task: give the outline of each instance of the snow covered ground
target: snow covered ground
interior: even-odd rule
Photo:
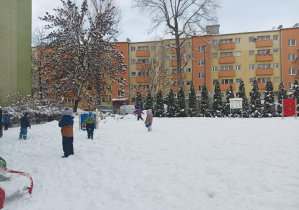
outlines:
[[[205,118],[154,118],[153,127],[153,132],[148,133],[142,121],[136,121],[135,116],[127,116],[123,119],[111,118],[101,121],[100,129],[95,132],[95,137],[93,141],[86,139],[86,133],[78,130],[78,118],[76,118],[74,149],[76,155],[62,160],[62,149],[60,131],[57,125],[57,121],[41,125],[33,125],[29,132],[27,141],[18,140],[19,128],[12,128],[4,132],[4,136],[0,141],[0,154],[7,162],[9,169],[27,172],[31,175],[34,181],[33,194],[8,198],[4,205],[4,210],[189,210],[299,210],[299,138],[298,133],[299,121],[292,118],[253,119]]]

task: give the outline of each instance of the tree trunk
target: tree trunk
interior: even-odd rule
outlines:
[[[78,103],[79,105],[79,100],[77,99],[76,98],[75,103],[73,109],[74,114],[76,111],[77,113]]]
[[[177,32],[175,35],[176,45],[176,49],[177,65],[178,80],[178,84],[179,88],[183,87],[182,77],[181,64],[181,58],[180,47],[179,36]]]

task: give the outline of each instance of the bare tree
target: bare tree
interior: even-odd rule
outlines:
[[[53,76],[55,91],[55,95],[63,97],[71,97],[75,98],[73,109],[76,113],[79,102],[84,98],[90,102],[93,98],[95,105],[101,104],[101,93],[106,85],[105,74],[109,73],[112,78],[120,78],[125,71],[122,53],[117,51],[116,47],[111,41],[112,37],[117,33],[118,16],[116,7],[113,5],[113,1],[99,0],[94,4],[92,8],[88,8],[88,0],[83,1],[80,8],[70,0],[61,0],[63,5],[62,8],[54,9],[57,15],[52,15],[48,13],[41,19],[49,23],[45,28],[50,31],[46,39],[50,43],[46,46],[51,49],[51,68]]]
[[[178,79],[180,87],[183,86],[182,77],[182,70],[186,64],[181,65],[181,61],[183,60],[184,52],[184,45],[186,38],[196,33],[204,31],[207,24],[216,21],[215,11],[219,6],[218,0],[134,0],[134,7],[139,9],[142,12],[148,12],[152,18],[152,25],[149,31],[153,31],[157,29],[162,26],[166,28],[166,34],[170,34],[171,36],[175,38],[175,46],[170,46],[176,49]]]

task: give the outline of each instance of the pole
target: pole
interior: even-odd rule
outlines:
[[[206,62],[205,55],[206,45],[204,45],[204,82],[206,86]]]

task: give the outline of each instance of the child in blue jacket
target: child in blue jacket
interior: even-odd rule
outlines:
[[[8,130],[8,128],[11,123],[11,121],[10,116],[9,116],[7,111],[5,111],[3,117],[4,130]]]

